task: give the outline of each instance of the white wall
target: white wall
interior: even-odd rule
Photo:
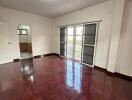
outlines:
[[[12,56],[13,59],[18,58],[20,57],[19,42],[19,40],[17,32],[18,25],[23,24],[30,25],[31,27],[32,40],[33,50],[33,55],[36,56],[34,55],[39,55],[47,53],[51,52],[50,51],[50,49],[51,45],[50,47],[51,40],[50,42],[51,35],[52,19],[46,17],[42,17],[40,16],[27,13],[18,11],[5,8],[0,7],[0,21],[2,21],[7,22],[10,26],[10,33],[12,40],[11,38],[12,42],[12,46],[11,50]]]
[[[110,0],[103,3],[98,4],[94,6],[89,7],[85,9],[68,14],[57,18],[54,21],[54,30],[53,48],[52,52],[56,52],[59,53],[59,49],[60,43],[59,45],[60,39],[59,29],[58,26],[61,26],[66,25],[79,23],[93,21],[97,21],[102,20],[99,25],[99,29],[97,41],[97,45],[95,61],[95,65],[106,69],[109,71],[113,72],[117,71],[117,72],[126,74],[131,76],[132,71],[129,70],[132,63],[130,63],[130,60],[132,57],[131,55],[130,57],[130,50],[132,49],[132,47],[129,48],[131,48],[129,51],[128,49],[128,53],[123,56],[126,56],[122,58],[118,64],[117,63],[117,59],[120,59],[117,56],[117,52],[120,38],[121,28],[123,15],[124,7],[124,0]],[[126,42],[130,42],[130,31],[127,36],[129,37],[129,39],[128,41],[126,36]],[[127,62],[129,62],[127,68],[126,70],[124,66]],[[129,60],[124,60],[128,58],[125,57],[128,57],[129,59]],[[129,12],[131,11],[129,8]],[[130,24],[129,27],[132,25],[129,23]],[[122,47],[120,47],[122,49],[123,51]],[[127,12],[126,10],[125,12]],[[124,45],[120,45],[122,46]],[[129,57],[127,56],[129,55]],[[128,47],[128,44],[127,45]],[[124,52],[125,54],[125,51]],[[115,70],[116,69],[118,70]]]
[[[131,0],[127,0],[125,6],[124,16],[123,21],[121,33],[120,37],[120,41],[118,51],[118,57],[116,67],[117,65],[116,70],[117,72],[127,75],[132,76],[132,2]]]
[[[54,33],[54,40],[53,44],[54,48],[52,52],[58,52],[59,54],[59,39],[60,41],[59,36],[60,38],[59,33],[59,28],[56,27],[66,25],[70,24],[86,22],[93,21],[97,21],[102,20],[102,22],[100,22],[98,35],[97,46],[95,61],[95,65],[105,68],[107,67],[108,50],[110,33],[112,21],[112,12],[113,14],[112,10],[113,10],[112,6],[113,2],[111,2],[111,0],[94,6],[92,6],[82,10],[74,12],[70,14],[65,15],[55,19],[54,26],[55,24]]]
[[[14,59],[20,57],[19,50],[19,39],[17,33],[17,28],[19,24],[26,24],[31,26],[32,39],[33,47],[33,55],[39,55],[47,53],[54,52],[59,53],[59,49],[60,43],[59,45],[60,39],[59,30],[58,26],[62,26],[64,25],[80,23],[85,22],[103,20],[100,23],[97,42],[97,47],[95,61],[95,65],[99,66],[103,68],[107,69],[109,61],[109,59],[113,60],[113,56],[109,57],[110,46],[114,47],[111,44],[111,34],[114,29],[112,28],[114,19],[113,18],[113,14],[119,10],[115,11],[115,9],[113,5],[114,0],[110,0],[103,3],[92,6],[85,9],[68,14],[54,19],[55,20],[45,17],[43,17],[23,12],[12,10],[5,8],[0,7],[0,21],[4,21],[10,24],[10,34],[12,38],[12,48],[11,53],[12,51],[12,56]],[[132,63],[131,58],[132,60],[132,52],[131,54],[132,48],[131,42],[132,32],[132,27],[131,29],[132,23],[132,1],[130,0],[126,0],[124,17],[123,18],[123,23],[121,32],[121,36],[120,33],[121,18],[120,16],[119,26],[114,30],[118,31],[118,36],[116,40],[116,46],[118,46],[119,35],[120,39],[118,51],[118,56],[116,57],[114,53],[114,49],[113,47],[111,55],[112,55],[114,54],[115,58],[115,62],[109,65],[116,64],[112,69],[112,70],[117,69],[114,71],[127,75],[132,76],[132,66],[131,68]],[[124,1],[122,0],[116,0],[120,2],[120,1]],[[121,16],[123,15],[120,12]],[[113,45],[115,45],[114,42]]]

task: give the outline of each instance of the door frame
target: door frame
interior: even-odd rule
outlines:
[[[0,21],[0,23],[7,26],[7,28],[8,28],[6,33],[8,42],[7,44],[8,44],[9,58],[10,59],[0,62],[0,64],[3,64],[13,62],[12,51],[12,46],[11,48],[12,44],[12,40],[10,32],[11,34],[10,30],[11,32],[9,23],[2,21]]]
[[[77,26],[82,26],[83,27],[84,24],[75,24],[75,25],[69,25],[69,26],[67,26],[67,29],[66,29],[67,31],[66,31],[67,32],[67,42],[66,43],[68,43],[68,27],[73,27],[73,54],[72,54],[72,57],[69,57],[66,55],[67,58],[72,59],[78,61],[78,62],[82,62],[82,58],[80,60],[75,59],[75,48],[76,48],[76,29],[77,29]],[[81,45],[81,56],[82,56],[82,42],[80,44]],[[83,38],[83,33],[82,33],[82,38]],[[83,31],[84,31],[84,28],[83,28]],[[66,50],[68,50],[66,49]],[[67,52],[67,51],[66,51]],[[66,54],[67,54],[67,53]]]
[[[60,29],[61,27],[67,27],[66,32],[67,32],[68,29],[68,26],[74,26],[74,28],[76,30],[76,27],[77,25],[83,25],[83,35],[85,30],[85,28],[84,25],[87,25],[87,24],[94,24],[95,23],[96,24],[96,33],[95,33],[95,45],[94,45],[93,64],[92,65],[89,65],[89,64],[83,63],[82,58],[83,57],[82,52],[83,52],[83,44],[81,44],[82,45],[82,49],[81,49],[81,60],[79,62],[85,65],[87,65],[91,67],[94,67],[95,64],[96,51],[97,51],[97,39],[98,39],[98,32],[99,32],[99,24],[101,22],[101,20],[98,21],[91,21],[91,22],[77,23],[77,24],[70,24],[70,25],[58,26]],[[78,60],[75,59],[75,58],[70,58],[71,59],[78,61]],[[83,36],[82,36],[82,43],[83,43]],[[67,55],[65,55],[66,58],[69,58],[69,57],[67,57]],[[74,31],[75,32],[75,31]],[[75,33],[74,34],[75,34]],[[74,35],[75,36],[75,35]],[[67,38],[67,37],[66,37]],[[66,42],[67,43],[67,42]],[[75,48],[74,48],[75,49]],[[67,51],[66,52],[67,52]]]
[[[18,27],[21,25],[31,26],[30,27],[31,39],[31,40],[32,44],[31,42],[32,50],[32,59],[34,55],[33,55],[33,41],[32,34],[33,36],[32,32],[31,25],[27,24],[19,24],[17,26],[17,30],[18,32]],[[19,42],[20,44],[19,35],[17,31],[18,40],[19,50],[19,54],[20,60],[22,60],[21,55],[20,48],[20,46]]]
[[[85,62],[81,61],[81,63],[87,65],[91,67],[94,67],[95,65],[95,60],[97,48],[97,42],[98,36],[99,26],[99,22],[98,21],[96,22],[89,22],[84,24],[83,27],[84,25],[83,30],[83,36],[85,32],[85,25],[94,24],[96,24],[96,28],[95,39],[95,45],[91,45],[89,46],[94,46],[94,50],[93,59],[93,64],[92,65],[84,63]],[[84,49],[83,48],[83,43],[82,45],[82,54],[83,52]],[[81,59],[82,60],[83,60],[83,54]],[[82,41],[83,42],[84,38],[82,37],[83,38]]]

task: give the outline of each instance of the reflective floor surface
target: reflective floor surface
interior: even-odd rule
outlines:
[[[21,62],[11,63],[0,65],[0,100],[132,100],[132,82],[122,79],[108,75],[106,73],[96,69],[93,69],[87,66],[82,65],[78,62],[71,60],[58,57],[54,56],[50,56],[48,57],[40,58],[32,60],[22,60]]]

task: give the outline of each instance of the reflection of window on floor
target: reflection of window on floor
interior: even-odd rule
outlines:
[[[82,69],[80,64],[76,62],[77,63],[70,61],[67,62],[66,71],[66,84],[70,87],[74,89],[79,92],[81,92],[81,82],[82,74],[81,76],[82,72],[81,71]]]

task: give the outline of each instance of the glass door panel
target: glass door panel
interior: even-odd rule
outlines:
[[[84,45],[83,54],[83,62],[87,64],[93,65],[93,61],[94,51],[94,46],[92,46]]]
[[[67,40],[66,29],[68,28],[64,27],[62,28],[60,28],[60,55],[62,56],[66,56],[66,51],[67,47],[66,40],[67,42],[66,38]]]
[[[80,61],[81,59],[81,51],[82,45],[81,44],[77,44],[76,42],[75,49],[75,59]]]
[[[82,35],[79,35],[81,36],[76,35],[76,43],[82,43]]]
[[[73,53],[74,51],[73,52],[74,48],[74,44],[73,46],[74,38],[74,27],[68,27],[67,32],[67,57],[73,58]]]
[[[82,43],[82,39],[83,29],[83,25],[78,25],[80,26],[76,26],[76,30],[75,39],[75,59],[81,61],[81,57]]]
[[[79,35],[82,36],[83,34],[83,25],[80,25],[76,26],[76,35],[79,36]]]
[[[92,23],[94,24],[88,24],[84,25],[85,29],[83,36],[83,46],[82,59],[83,63],[85,63],[89,65],[92,65],[93,67],[94,63],[94,55],[95,43],[96,31],[97,23]]]

